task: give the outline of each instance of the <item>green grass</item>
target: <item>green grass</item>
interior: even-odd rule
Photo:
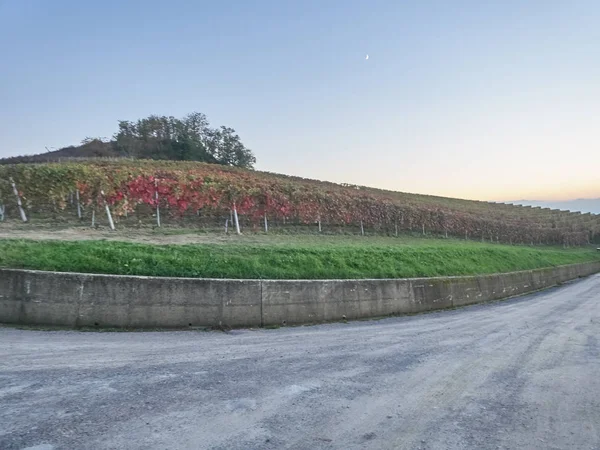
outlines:
[[[600,253],[591,248],[564,249],[553,247],[512,246],[445,239],[403,237],[397,238],[314,236],[276,237],[272,240],[267,236],[263,239],[233,239],[227,243],[186,245],[153,245],[111,241],[60,241],[0,240],[0,267],[131,275],[227,278],[314,279],[391,278],[481,274],[522,270],[600,260]]]

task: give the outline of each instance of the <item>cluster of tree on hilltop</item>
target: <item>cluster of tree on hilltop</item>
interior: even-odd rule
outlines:
[[[180,119],[170,116],[158,116],[154,115],[135,121],[119,121],[119,128],[111,140],[99,138],[87,138],[78,146],[72,146],[41,154],[0,159],[0,164],[29,163],[55,161],[65,158],[124,157],[141,159],[195,161],[247,168],[252,168],[256,160],[251,150],[245,147],[233,128],[222,126],[218,128],[211,128],[205,114],[194,112]]]

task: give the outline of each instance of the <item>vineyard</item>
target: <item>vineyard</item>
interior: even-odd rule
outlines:
[[[600,215],[574,213],[562,211],[394,192],[358,186],[344,185],[202,163],[157,161],[100,161],[0,166],[0,220],[8,218],[31,222],[44,217],[68,216],[96,226],[100,222],[116,229],[122,221],[135,219],[159,227],[167,223],[176,223],[184,217],[189,221],[210,221],[223,228],[225,232],[242,232],[246,227],[259,228],[267,232],[274,227],[286,227],[302,224],[313,226],[316,231],[346,227],[362,234],[372,231],[392,235],[408,231],[482,241],[520,244],[581,245],[600,241]]]

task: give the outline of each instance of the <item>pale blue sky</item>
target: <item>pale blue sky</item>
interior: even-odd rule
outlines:
[[[57,148],[77,143],[87,136],[112,136],[119,119],[135,119],[152,114],[180,116],[192,111],[205,112],[213,124],[233,126],[258,158],[258,169],[342,182],[347,182],[405,191],[480,199],[504,200],[522,198],[553,199],[600,196],[600,5],[599,1],[394,1],[162,1],[0,0],[0,114],[1,156],[44,152],[44,146]]]

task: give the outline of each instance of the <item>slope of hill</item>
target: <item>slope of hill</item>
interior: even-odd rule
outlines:
[[[0,165],[13,164],[57,162],[68,159],[99,158],[116,158],[125,156],[118,152],[115,141],[104,142],[98,139],[95,139],[78,146],[69,146],[57,150],[39,154],[2,158],[0,160]]]
[[[133,215],[152,219],[153,210],[160,208],[162,218],[186,216],[196,224],[201,216],[220,224],[239,225],[238,218],[246,225],[268,228],[267,223],[280,225],[307,224],[330,227],[355,227],[363,234],[368,230],[397,235],[400,230],[504,243],[580,245],[600,241],[600,216],[525,206],[518,206],[395,192],[359,186],[351,186],[217,165],[188,162],[123,160],[118,162],[74,163],[0,166],[0,180],[14,179],[27,207],[38,214],[53,215],[74,205],[73,201],[75,192],[88,213],[110,207],[117,216]],[[15,201],[10,184],[0,182],[0,200],[9,205]]]
[[[142,243],[123,242],[116,239],[124,239],[122,231],[112,232],[112,240],[80,240],[62,241],[52,240],[0,239],[0,267],[22,268],[66,272],[102,273],[128,275],[255,279],[327,279],[394,278],[469,275],[527,270],[600,260],[600,253],[588,247],[571,248],[515,246],[450,239],[420,238],[411,236],[363,238],[359,236],[271,234],[232,236],[226,241],[209,243],[180,245],[161,245],[156,239],[161,234],[155,233],[152,240]]]

